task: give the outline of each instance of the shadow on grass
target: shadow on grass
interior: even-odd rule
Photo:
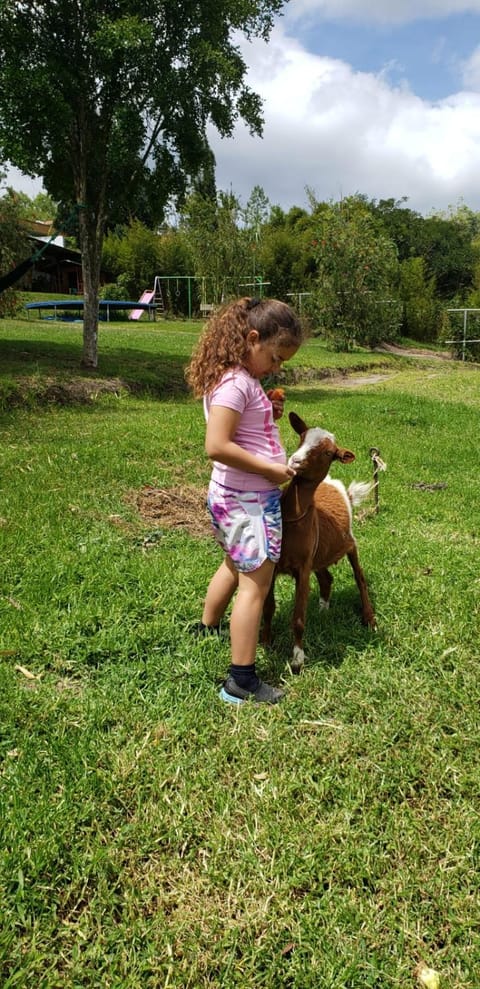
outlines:
[[[179,356],[132,348],[125,349],[119,348],[106,350],[100,355],[98,368],[93,370],[81,367],[82,348],[66,343],[47,341],[15,340],[0,340],[0,406],[5,408],[34,403],[82,404],[103,391],[125,390],[138,395],[181,398],[189,393],[184,376],[186,359]]]
[[[92,393],[96,396],[102,391],[111,391],[120,388],[138,395],[181,398],[189,392],[183,374],[190,353],[165,353],[165,336],[158,350],[131,346],[130,340],[123,346],[112,346],[113,341],[105,340],[99,348],[99,367],[93,370],[81,367],[83,342],[80,324],[78,338],[63,340],[41,339],[42,328],[34,339],[27,336],[17,339],[0,339],[0,408],[39,403],[79,404],[92,398],[84,382],[92,382]],[[302,402],[315,403],[337,396],[342,390],[342,377],[346,380],[348,376],[345,369],[300,367],[284,368],[281,373],[264,382],[266,387],[282,384],[293,385],[311,381],[311,386],[302,392]],[[339,375],[339,389],[322,389],[322,382]],[[349,368],[348,372],[368,372],[372,363],[367,356],[366,363]],[[83,388],[74,387],[68,388],[68,382],[83,382]],[[113,379],[115,387],[99,387]]]
[[[312,586],[308,602],[304,636],[305,668],[321,665],[327,668],[340,668],[348,650],[354,648],[360,652],[368,645],[374,645],[381,640],[381,631],[373,631],[362,624],[360,603],[356,587],[334,589],[329,611],[319,612],[317,589]],[[287,591],[288,584],[284,584],[282,595],[278,600],[272,627],[272,646],[265,650],[268,669],[278,674],[292,658],[294,640],[291,625],[293,613],[294,594],[293,583],[290,598]]]
[[[334,387],[330,384],[328,388],[324,387],[325,383],[325,379],[319,379],[318,383],[308,388],[302,387],[298,395],[298,403],[307,406],[317,407],[323,403],[326,404],[333,401],[337,402],[339,398],[351,401],[354,391],[356,396],[361,396],[363,401],[377,401],[377,395],[370,390],[367,394],[363,391],[361,382],[356,385],[355,388],[346,388],[342,383],[343,377],[338,379],[338,387]],[[297,396],[291,393],[288,396],[288,410],[294,407],[297,400]],[[365,381],[365,388],[369,387],[367,379]]]

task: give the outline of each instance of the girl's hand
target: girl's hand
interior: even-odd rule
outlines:
[[[285,391],[281,388],[275,388],[267,391],[267,396],[272,403],[274,421],[279,419],[283,416],[285,397]]]
[[[262,473],[268,480],[277,485],[280,486],[291,480],[296,474],[295,470],[286,464],[270,464]]]

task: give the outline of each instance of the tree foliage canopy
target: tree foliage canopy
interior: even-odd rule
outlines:
[[[20,261],[28,256],[31,250],[25,228],[22,224],[22,205],[13,190],[9,189],[0,198],[0,273],[7,272],[11,269]],[[0,294],[0,316],[8,315],[15,309],[16,295],[12,288],[8,288]]]
[[[211,164],[206,137],[206,123],[211,120],[222,135],[230,135],[239,114],[247,121],[253,132],[261,132],[261,99],[244,84],[245,62],[230,36],[236,30],[267,36],[275,13],[281,9],[283,0],[216,3],[179,2],[175,4],[150,0],[112,3],[107,0],[57,0],[50,2],[3,0],[0,6],[0,146],[5,156],[28,174],[43,176],[46,189],[58,200],[73,200],[82,171],[87,171],[87,200],[96,198],[95,187],[100,176],[106,179],[108,199],[131,204],[131,196],[147,186],[158,211],[170,195],[184,187],[185,177],[196,173],[201,164]]]
[[[266,38],[285,0],[176,1],[138,0],[0,0],[0,156],[32,176],[42,176],[47,192],[58,202],[79,204],[79,232],[84,270],[84,363],[96,364],[98,280],[103,236],[109,221],[136,216],[152,221],[159,218],[169,198],[181,196],[189,182],[201,169],[213,171],[213,160],[207,138],[207,124],[211,121],[222,135],[230,135],[240,116],[256,134],[261,133],[261,100],[245,83],[246,65],[235,39],[235,32]]]

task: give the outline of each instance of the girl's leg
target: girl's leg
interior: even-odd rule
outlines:
[[[275,704],[283,697],[283,691],[260,680],[256,672],[255,660],[259,629],[264,602],[272,580],[274,565],[270,560],[266,560],[258,570],[248,573],[239,573],[238,591],[230,622],[231,652],[232,661],[229,674],[220,693],[221,698],[232,703],[241,703],[249,697],[260,702]]]
[[[229,603],[238,586],[239,575],[232,562],[227,555],[211,579],[207,592],[202,617],[202,624],[208,627],[217,627]]]
[[[274,564],[268,558],[257,570],[246,573],[241,572],[237,573],[238,585],[238,591],[232,612],[230,623],[230,631],[232,664],[239,666],[249,666],[255,663],[256,650],[263,605],[273,577]]]

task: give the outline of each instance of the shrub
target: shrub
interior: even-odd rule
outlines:
[[[397,335],[400,321],[400,311],[394,287],[398,276],[398,263],[395,245],[378,228],[374,220],[358,200],[353,197],[325,210],[320,218],[315,247],[318,275],[317,287],[309,301],[309,308],[323,335],[331,339],[338,350],[349,350],[356,344],[374,346],[382,341],[394,339]]]

